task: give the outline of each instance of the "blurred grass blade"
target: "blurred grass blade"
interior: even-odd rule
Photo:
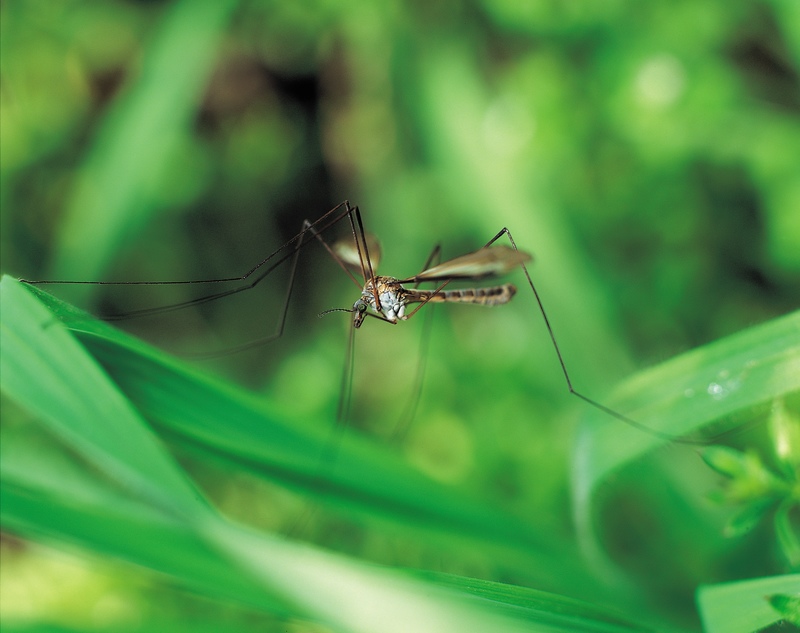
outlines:
[[[53,315],[23,286],[8,276],[0,280],[0,304],[2,308],[2,321],[0,325],[0,385],[4,394],[42,421],[63,441],[91,462],[119,486],[171,511],[197,511],[197,492],[182,473],[178,471],[148,426],[96,362]]]
[[[211,597],[286,617],[315,618],[349,631],[496,631],[501,632],[542,631],[565,632],[577,630],[628,633],[649,630],[619,621],[590,606],[555,596],[539,601],[536,610],[522,605],[511,608],[495,594],[493,601],[469,599],[436,583],[410,579],[406,573],[373,567],[314,549],[263,535],[256,535],[220,521],[213,524],[217,539],[214,546],[209,546],[210,523],[197,530],[188,524],[174,523],[143,508],[100,497],[97,504],[77,504],[20,487],[4,471],[2,520],[5,526],[31,539],[75,543],[101,554],[109,555],[167,575],[182,585]],[[520,593],[518,588],[508,586],[509,595]]]
[[[371,566],[274,537],[256,534],[208,514],[188,516],[171,514],[145,502],[132,501],[61,447],[48,445],[32,426],[3,431],[0,488],[3,500],[0,512],[3,527],[25,537],[56,544],[69,543],[167,575],[181,585],[215,599],[285,617],[313,618],[346,631],[494,631],[511,633],[531,630],[561,632],[578,630],[614,633],[634,633],[647,630],[605,610],[561,596],[456,576],[421,578],[403,572]]]
[[[592,607],[575,602],[568,614],[564,612],[565,603],[556,596],[546,605],[540,604],[539,613],[525,607],[511,609],[501,600],[473,600],[450,588],[411,578],[408,574],[372,566],[353,563],[339,556],[326,555],[312,548],[275,548],[255,538],[248,539],[244,533],[234,540],[222,530],[217,542],[243,566],[262,576],[266,583],[280,585],[328,623],[347,631],[368,633],[374,631],[405,633],[409,631],[442,633],[528,631],[572,632],[576,630],[617,632],[649,630],[633,625],[609,624],[607,615],[598,621],[584,616]]]
[[[240,570],[232,569],[228,561],[207,545],[191,526],[180,518],[145,503],[131,500],[90,472],[83,470],[60,451],[43,448],[39,440],[29,449],[21,437],[4,435],[0,473],[2,501],[0,519],[4,529],[26,538],[62,547],[66,544],[80,547],[99,555],[125,561],[169,576],[183,586],[216,599],[230,601],[280,614],[289,613],[278,596],[268,594]]]
[[[800,593],[791,595],[783,594],[773,594],[768,597],[768,601],[771,607],[776,610],[785,621],[797,627],[800,627]]]
[[[113,488],[96,479],[67,455],[51,449],[42,454],[41,445],[36,446],[35,464],[18,450],[11,451],[4,442],[2,466],[2,522],[5,528],[25,537],[50,542],[69,542],[103,555],[109,555],[168,575],[185,587],[201,591],[214,599],[231,601],[284,616],[310,617],[299,605],[311,601],[308,587],[341,580],[338,575],[351,564],[345,561],[324,565],[326,579],[306,583],[304,592],[284,581],[285,576],[306,571],[310,561],[319,566],[328,555],[272,538],[250,534],[224,521],[197,521],[195,517],[170,516],[147,504],[132,502]],[[251,563],[245,561],[256,554],[263,569],[249,570]],[[312,592],[315,600],[333,601],[330,595]],[[293,592],[300,594],[295,600],[287,601],[284,596]],[[217,544],[209,544],[207,536],[210,532]],[[247,550],[246,558],[237,559],[243,548]],[[16,437],[16,446],[20,446],[22,438]],[[235,549],[237,557],[228,553]]]
[[[163,174],[175,173],[167,168],[189,137],[190,127],[215,60],[217,43],[238,0],[179,0],[165,6],[159,30],[147,45],[139,71],[113,104],[103,122],[89,154],[83,164],[75,194],[69,204],[60,235],[59,249],[50,270],[51,278],[95,279],[109,259],[129,237],[145,225],[149,216],[158,210],[166,187]]]
[[[3,282],[25,292],[29,289],[47,305],[55,318],[68,322],[76,338],[101,365],[139,413],[156,424],[173,441],[218,455],[240,468],[245,467],[259,475],[302,490],[322,500],[329,509],[387,520],[398,526],[434,535],[450,545],[468,540],[490,548],[516,568],[561,589],[573,584],[578,577],[595,591],[601,590],[583,573],[576,551],[565,540],[429,479],[405,465],[383,447],[346,434],[340,440],[336,463],[324,469],[320,457],[328,449],[330,426],[317,431],[277,413],[253,395],[204,374],[35,288],[20,289],[9,277]]]
[[[659,432],[680,437],[707,429],[725,417],[766,403],[800,390],[800,312],[795,312],[694,350],[638,374],[624,384],[610,401],[609,406],[649,426]],[[576,445],[573,473],[573,511],[583,538],[591,541],[591,503],[594,492],[611,473],[665,442],[661,439],[629,427],[599,411],[588,410]]]
[[[781,616],[769,603],[768,596],[774,594],[800,595],[800,574],[789,575],[763,578],[730,583],[703,586],[698,590],[697,599],[705,631],[709,633],[752,633],[782,620]]]
[[[640,625],[630,622],[619,613],[564,596],[520,586],[449,574],[430,572],[414,572],[415,576],[445,587],[453,588],[479,602],[493,602],[495,609],[501,610],[533,622],[547,622],[553,625],[563,626],[570,630],[581,630],[589,621],[602,630],[615,631],[634,631],[643,630]],[[645,631],[653,631],[648,626]]]
[[[776,537],[783,553],[792,569],[800,568],[800,530],[792,517],[793,513],[797,511],[798,500],[786,499],[779,506],[775,514],[775,525]]]

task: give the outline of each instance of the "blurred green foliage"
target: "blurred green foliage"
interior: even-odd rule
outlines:
[[[400,3],[176,0],[171,2],[65,0],[3,3],[0,30],[0,199],[3,272],[28,279],[168,280],[239,276],[345,197],[361,207],[367,228],[383,241],[382,273],[403,276],[415,273],[437,242],[447,258],[476,249],[505,226],[535,259],[532,270],[577,388],[599,399],[630,373],[796,309],[800,303],[800,6],[790,0],[572,4],[491,0]],[[570,487],[577,477],[575,421],[597,422],[582,404],[570,398],[533,299],[518,275],[519,296],[506,308],[436,308],[425,381],[414,424],[398,452],[424,475],[489,503],[548,534],[574,534]],[[696,586],[791,571],[768,519],[736,538],[722,538],[733,511],[707,500],[718,479],[691,450],[673,445],[616,473],[596,521],[608,560],[594,562],[609,583],[641,586],[643,619],[699,626],[693,603]],[[309,428],[333,426],[349,319],[340,313],[317,319],[321,310],[352,305],[355,289],[319,248],[304,251],[285,335],[274,346],[202,363],[201,369],[238,382]],[[385,446],[413,390],[422,319],[391,327],[369,321],[357,337],[351,433],[364,432]],[[284,298],[289,269],[280,268],[253,292],[188,310],[120,324],[171,353],[204,352],[271,334]],[[532,579],[485,552],[448,552],[363,516],[340,514],[313,522],[304,538],[380,563],[460,574],[530,586]],[[186,451],[180,460],[222,511],[263,530],[287,531],[300,502],[283,489],[225,463]],[[81,573],[125,596],[117,624],[136,611],[144,618],[186,618],[205,611],[244,630],[265,626],[261,618],[229,605],[209,604],[90,559]],[[190,299],[197,294],[190,288],[61,286],[48,289],[98,315]],[[16,611],[4,600],[5,618],[40,618],[86,629],[97,591],[87,591],[83,610],[57,597]],[[24,575],[65,584],[39,550],[12,537],[2,551]],[[797,425],[797,395],[779,407],[749,405],[721,421],[738,426],[780,409]],[[764,424],[737,440],[736,450],[756,449],[775,461]],[[3,399],[4,429],[37,428],[25,412]],[[155,594],[169,596],[156,608],[145,606]],[[727,384],[723,370],[707,383]],[[329,237],[348,235],[344,225]]]

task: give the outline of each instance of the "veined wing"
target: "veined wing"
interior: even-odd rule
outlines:
[[[477,279],[505,274],[509,272],[519,265],[532,259],[529,254],[504,245],[498,245],[483,248],[472,253],[455,258],[430,268],[403,282],[440,281],[448,279]]]
[[[334,253],[349,267],[360,275],[362,271],[362,266],[359,257],[358,250],[352,237],[341,239],[334,243],[333,248]],[[367,248],[374,272],[380,263],[381,251],[380,245],[376,237],[370,233],[366,233]],[[366,257],[364,250],[362,244],[362,256]]]

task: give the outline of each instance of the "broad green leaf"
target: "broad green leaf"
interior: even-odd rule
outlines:
[[[776,537],[787,560],[794,570],[800,566],[800,529],[795,521],[792,517],[793,512],[796,512],[799,501],[787,499],[778,508],[775,515],[775,525]]]
[[[800,594],[793,595],[779,594],[772,594],[768,599],[771,606],[788,622],[796,626],[800,627]]]
[[[800,594],[800,575],[791,575],[754,579],[737,582],[703,586],[698,590],[697,599],[705,631],[709,633],[752,633],[779,621],[781,617],[769,603],[767,596],[774,594],[783,594],[796,595]]]
[[[22,285],[5,276],[0,284],[0,302],[2,306],[0,373],[0,385],[4,394],[44,422],[53,432],[123,489],[156,503],[164,510],[193,513],[199,509],[197,492],[182,473],[176,469],[151,429],[94,359],[90,357],[69,331]]]
[[[477,602],[492,602],[497,609],[529,620],[533,622],[544,621],[576,629],[586,625],[588,621],[605,624],[609,631],[622,630],[638,630],[639,626],[627,620],[619,613],[600,608],[571,598],[520,586],[448,574],[441,574],[430,572],[416,572],[414,575],[443,586],[453,588],[470,596]]]
[[[680,437],[711,428],[720,420],[734,413],[755,407],[800,390],[800,312],[796,312],[694,350],[636,375],[619,388],[609,406],[652,428],[655,432]],[[593,494],[602,482],[618,469],[665,443],[664,439],[627,426],[600,411],[590,410],[586,414],[575,452],[573,475],[573,509],[583,538],[591,542],[591,515]]]
[[[51,543],[68,543],[166,575],[182,585],[213,598],[286,617],[313,618],[346,631],[522,631],[588,631],[630,633],[649,630],[627,621],[615,614],[572,599],[513,586],[455,577],[420,578],[402,571],[371,566],[273,536],[258,534],[209,515],[175,516],[141,502],[134,502],[103,481],[91,478],[96,474],[55,447],[34,446],[35,454],[25,455],[25,438],[13,437],[15,450],[4,448],[0,485],[3,501],[0,517],[5,528],[26,537]]]
[[[23,288],[7,277],[3,283],[14,287],[16,292],[33,292],[49,305],[55,318],[65,321],[88,352],[95,357],[139,414],[155,423],[166,437],[191,447],[197,447],[266,477],[306,491],[333,509],[349,511],[356,509],[408,529],[421,530],[452,543],[473,541],[490,547],[516,567],[559,586],[572,584],[571,579],[584,578],[577,556],[566,541],[537,529],[484,503],[429,480],[403,464],[386,449],[345,434],[338,442],[335,462],[330,466],[320,458],[330,450],[330,433],[309,431],[309,426],[281,416],[252,394],[210,377],[34,288]],[[110,444],[110,452],[120,449]]]

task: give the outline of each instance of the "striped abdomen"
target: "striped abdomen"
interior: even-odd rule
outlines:
[[[406,298],[408,303],[425,301],[436,302],[453,302],[477,304],[491,306],[508,303],[516,292],[516,287],[512,284],[505,284],[498,286],[479,288],[448,290],[443,290],[437,293],[432,290],[406,290]]]

